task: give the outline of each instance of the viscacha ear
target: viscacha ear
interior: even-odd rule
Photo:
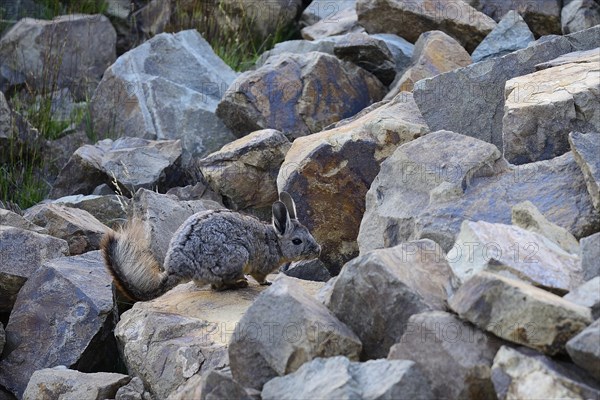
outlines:
[[[290,226],[290,219],[288,211],[284,203],[280,201],[276,201],[272,206],[272,217],[273,225],[277,233],[284,235],[288,226]]]
[[[279,196],[280,200],[280,201],[284,203],[287,209],[291,219],[297,219],[297,216],[295,203],[293,199],[289,193],[284,191],[282,191]]]

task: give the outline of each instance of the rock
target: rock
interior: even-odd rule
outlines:
[[[471,64],[471,58],[465,49],[455,40],[451,37],[440,31],[430,31],[422,34],[416,42],[411,64],[412,64],[394,83],[390,91],[385,98],[390,99],[394,97],[399,93],[403,91],[412,91],[416,82],[448,71],[466,66]]]
[[[276,182],[277,176],[280,167],[291,144],[282,132],[272,129],[267,129],[254,132],[225,146],[220,150],[198,161],[198,165],[203,175],[213,190],[222,196],[229,209],[242,210],[249,208],[271,207],[272,203],[279,199]]]
[[[117,192],[133,194],[140,188],[165,190],[182,182],[183,178],[181,169],[182,145],[180,140],[155,141],[132,137],[126,137],[115,140],[105,139],[100,141],[94,145],[86,145],[78,149],[61,171],[53,186],[50,197],[57,198],[77,194],[90,194],[99,184],[106,183],[116,186]]]
[[[370,36],[364,33],[350,33],[336,43],[334,50],[335,55],[340,59],[351,62],[366,70],[376,76],[383,84],[387,86],[394,80],[396,73],[395,61],[390,51],[384,41]]]
[[[230,373],[213,370],[209,372],[203,377],[196,375],[188,380],[184,387],[174,395],[169,396],[168,400],[182,400],[195,399],[199,400],[228,399],[251,400],[252,398],[241,385],[234,381]]]
[[[452,249],[447,253],[447,259],[452,269],[459,279],[464,281],[478,272],[484,270],[523,281],[560,295],[564,294],[576,288],[584,282],[578,255],[569,253],[550,240],[540,234],[528,231],[516,226],[500,224],[494,224],[483,221],[474,222],[466,220],[462,223],[460,232]]]
[[[69,247],[65,240],[19,228],[0,225],[0,312],[10,312],[14,304],[19,291],[30,276],[34,275],[45,261],[69,255]]]
[[[457,285],[452,271],[445,260],[441,248],[435,243],[429,240],[404,243],[393,248],[376,250],[359,256],[345,265],[333,286],[329,301],[328,308],[358,336],[363,344],[362,359],[384,358],[393,344],[398,342],[407,327],[408,319],[414,314],[431,310],[445,310],[448,297],[452,295]]]
[[[271,59],[261,67],[254,71],[248,71],[239,76],[226,91],[217,109],[217,114],[231,130],[240,137],[255,130],[270,128],[279,130],[289,137],[295,138],[317,132],[332,123],[353,115],[384,96],[385,90],[380,81],[371,74],[353,64],[341,61],[335,57],[324,53],[311,52],[304,54],[296,54],[286,53]]]
[[[9,390],[18,397],[22,396],[29,380],[34,371],[59,365],[83,371],[109,370],[115,366],[118,358],[112,332],[116,317],[110,285],[112,280],[105,270],[103,261],[99,252],[90,252],[80,256],[64,257],[48,261],[29,278],[19,293],[6,328],[6,343],[3,358],[0,362],[0,384]]]
[[[26,213],[25,217],[34,223],[47,229],[50,235],[67,241],[70,255],[76,255],[99,249],[101,239],[104,234],[109,228],[85,210],[70,207],[58,204],[48,204],[40,207],[35,207]]]
[[[508,341],[524,345],[551,355],[565,352],[565,343],[591,323],[591,313],[589,308],[574,304],[544,290],[539,289],[521,281],[487,272],[479,272],[464,283],[449,301],[449,305],[460,317],[493,334]]]
[[[430,311],[411,316],[407,323],[407,328],[398,343],[391,347],[388,358],[392,360],[410,360],[415,361],[431,384],[433,394],[432,398],[457,399],[496,399],[491,377],[491,370],[493,359],[502,342],[493,336],[485,333],[467,322],[462,321],[452,314],[440,311]]]
[[[597,343],[600,343],[600,318],[592,324],[570,340],[567,343],[566,347],[569,354],[575,363],[576,364],[589,372],[591,376],[600,381],[600,348]]]
[[[325,19],[331,24],[339,18],[339,12],[346,9],[355,9],[356,4],[356,0],[339,0],[335,2],[331,2],[330,0],[312,0],[302,13],[300,21],[303,24],[307,26],[313,25],[319,21]]]
[[[600,6],[595,0],[573,0],[562,8],[561,17],[562,33],[567,34],[587,29],[600,24]]]
[[[42,234],[46,234],[49,232],[44,228],[39,226],[32,223],[20,215],[12,211],[0,208],[0,226],[9,226],[22,229],[31,231]]]
[[[394,33],[414,43],[422,33],[433,30],[441,30],[455,38],[467,51],[472,52],[485,36],[495,28],[496,24],[491,18],[477,11],[464,2],[443,3],[443,5],[432,3],[426,0],[418,0],[410,2],[406,2],[395,0],[372,1],[366,0],[358,0],[356,7],[359,24],[363,26],[368,33]]]
[[[581,239],[580,243],[581,249],[581,262],[584,275],[584,279],[588,280],[598,276],[600,276],[600,233],[596,233],[592,235]]]
[[[410,66],[412,56],[413,56],[415,46],[400,36],[393,34],[382,33],[378,34],[372,34],[371,37],[378,39],[383,40],[390,51],[395,62],[396,76],[403,74],[406,69]]]
[[[323,263],[323,262],[318,259],[314,259],[312,260],[306,260],[292,263],[285,268],[280,269],[285,275],[300,279],[312,281],[327,282],[332,276]]]
[[[561,398],[584,400],[598,398],[600,392],[598,384],[585,375],[585,372],[571,364],[553,360],[532,350],[525,348],[514,349],[504,345],[498,352],[494,360],[492,372],[492,379],[499,400],[516,399],[538,399]]]
[[[180,139],[183,150],[182,162],[186,164],[192,157],[200,157],[217,150],[235,138],[215,115],[215,111],[224,91],[237,76],[212,50],[209,44],[194,29],[171,34],[161,34],[119,57],[117,61],[107,69],[91,101],[91,113],[95,131],[103,137],[133,136],[148,139]]]
[[[553,223],[563,227],[577,237],[582,237],[596,231],[600,218],[589,197],[582,174],[570,153],[554,159],[515,167],[507,165],[497,148],[491,144],[451,132],[440,131],[432,133],[401,146],[384,162],[366,197],[366,208],[358,237],[359,249],[363,252],[378,248],[394,246],[408,240],[431,238],[447,252],[452,248],[463,220],[482,221],[507,224],[511,223],[511,207],[528,199]]]
[[[541,213],[534,204],[527,200],[512,207],[512,224],[519,227],[544,236],[560,246],[564,250],[572,254],[580,255],[580,247],[576,238],[567,230],[547,220],[545,216]]]
[[[317,52],[321,52],[333,55],[334,53],[334,47],[336,43],[342,36],[337,36],[333,37],[327,37],[316,40],[290,40],[278,43],[270,50],[263,52],[254,65],[257,67],[262,67],[269,59],[269,58],[278,56],[284,53],[288,53],[303,54],[315,51]]]
[[[4,328],[3,327],[1,323],[0,326],[0,354],[2,353],[6,340]]]
[[[600,133],[597,132],[584,134],[577,132],[571,132],[569,135],[569,143],[575,157],[577,163],[583,172],[588,190],[595,208],[600,211],[600,160],[597,155],[600,153]],[[597,119],[600,123],[600,114]],[[578,112],[582,111],[578,107]]]
[[[569,151],[568,134],[572,131],[600,131],[600,112],[596,106],[600,100],[600,56],[598,52],[593,56],[586,55],[572,63],[546,69],[512,79],[506,82],[505,94],[506,98],[503,122],[503,139],[504,157],[511,163],[520,164],[553,158]]]
[[[596,27],[564,37],[553,37],[535,43],[524,49],[496,58],[477,63],[455,71],[450,71],[427,80],[423,80],[416,84],[414,92],[416,102],[429,126],[433,131],[443,129],[467,135],[495,144],[499,148],[503,148],[502,133],[505,97],[505,84],[509,79],[534,72],[537,64],[551,60],[561,55],[575,51],[597,48],[597,38],[600,33],[600,27]],[[523,88],[524,94],[530,93],[531,88]],[[480,118],[483,114],[487,118]]]
[[[60,398],[66,400],[99,400],[113,398],[119,388],[127,384],[131,378],[126,375],[115,373],[98,372],[96,373],[84,373],[77,371],[68,369],[62,365],[57,367],[42,369],[34,372],[28,384],[23,396],[23,400],[51,400]]]
[[[0,43],[0,91],[6,92],[9,88],[24,84],[40,93],[49,92],[58,88],[69,88],[76,98],[84,99],[94,90],[106,68],[115,61],[116,32],[106,17],[102,15],[91,15],[75,14],[59,16],[50,21],[27,18],[22,19],[4,34]]]
[[[295,140],[280,170],[277,182],[279,191],[288,191],[295,199],[300,219],[322,246],[321,259],[332,274],[336,275],[342,266],[357,255],[356,239],[360,222],[364,212],[364,197],[373,180],[379,171],[379,165],[401,144],[428,133],[428,129],[420,117],[410,93],[402,93],[393,100],[350,122],[333,129]]]
[[[132,377],[128,384],[123,386],[118,389],[115,396],[115,400],[141,400],[145,399],[150,398],[149,392],[145,392],[143,382],[139,377]]]
[[[13,136],[12,111],[2,91],[0,91],[0,137],[1,143],[3,147],[8,144],[8,140]]]
[[[330,399],[353,399],[376,400],[404,398],[428,400],[432,398],[428,382],[414,362],[403,360],[372,360],[364,363],[354,362],[345,357],[317,358],[305,364],[294,373],[281,377],[275,378],[266,383],[261,394],[263,400]]]
[[[330,3],[324,7],[328,7],[327,15],[315,23],[302,29],[301,32],[302,38],[308,40],[317,40],[332,36],[355,32],[364,32],[363,27],[359,25],[355,7],[347,7],[342,9],[336,10],[336,3]]]
[[[502,19],[496,27],[477,47],[473,52],[471,56],[474,62],[479,62],[490,58],[499,57],[504,55],[527,47],[535,39],[527,24],[517,11],[511,10],[502,17]]]
[[[600,276],[596,276],[573,290],[563,297],[564,299],[576,304],[590,308],[592,313],[592,318],[596,319],[600,318]]]
[[[327,308],[305,292],[292,278],[281,277],[259,296],[249,308],[236,326],[229,345],[229,358],[234,379],[244,386],[260,390],[264,384],[272,378],[294,372],[304,363],[318,357],[329,357],[337,355],[345,355],[352,359],[357,359],[361,349],[361,344],[357,336],[345,325],[336,319]]]
[[[127,218],[127,211],[130,206],[130,199],[123,196],[114,194],[106,195],[78,195],[62,197],[52,201],[51,204],[63,205],[67,207],[80,209],[88,212],[104,225],[113,228],[123,225]],[[42,205],[37,205],[27,211],[41,207],[45,207]]]
[[[184,187],[177,187],[169,189],[166,194],[176,196],[180,200],[184,201],[199,200],[208,200],[216,202],[221,204],[223,200],[221,196],[210,189],[209,185],[205,181],[204,179],[199,179],[199,182],[193,185],[188,185]]]

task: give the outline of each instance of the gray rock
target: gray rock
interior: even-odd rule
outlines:
[[[431,384],[433,398],[450,400],[455,399],[496,399],[491,377],[491,368],[494,357],[503,342],[491,335],[485,333],[467,322],[462,321],[452,314],[440,311],[432,311],[413,315],[408,321],[406,330],[399,342],[390,349],[388,359],[410,360],[416,362]]]
[[[495,144],[498,148],[502,148],[502,121],[504,113],[505,93],[505,84],[509,79],[534,72],[537,64],[551,60],[561,55],[575,51],[591,49],[597,47],[597,38],[600,33],[600,26],[564,37],[552,37],[544,41],[537,42],[526,48],[501,57],[488,60],[468,66],[459,70],[448,72],[418,83],[414,91],[415,99],[425,119],[432,130],[446,129],[477,138]]]
[[[4,328],[1,323],[0,326],[0,355],[2,352],[6,341],[5,330],[4,332]]]
[[[587,29],[600,24],[600,4],[594,0],[573,0],[564,6],[561,11],[561,17],[562,33],[567,34]]]
[[[600,133],[597,132],[584,134],[577,132],[571,132],[569,135],[569,143],[575,157],[577,163],[583,172],[588,190],[595,208],[600,211],[600,159],[597,154],[600,154]],[[598,115],[598,122],[600,122],[600,115]]]
[[[565,343],[592,322],[590,309],[570,302],[560,297],[521,281],[486,272],[479,272],[464,283],[449,301],[450,306],[460,317],[493,334],[508,341],[524,345],[550,355],[565,352]]]
[[[306,260],[292,263],[285,268],[280,269],[285,275],[300,279],[321,282],[326,282],[331,279],[332,276],[323,263],[323,262],[318,259],[311,260]]]
[[[401,75],[410,65],[414,50],[414,45],[398,35],[386,33],[381,33],[379,34],[372,34],[370,36],[384,41],[391,53],[395,62],[396,76]]]
[[[9,226],[13,227],[32,231],[38,233],[42,234],[46,234],[49,232],[44,228],[39,226],[32,223],[26,219],[22,216],[12,211],[0,208],[0,225]]]
[[[524,399],[542,399],[559,398],[583,400],[594,399],[600,397],[600,386],[586,375],[584,371],[569,363],[556,361],[527,348],[520,348],[514,349],[503,345],[496,355],[492,370],[492,378],[498,400],[506,400],[515,398]]]
[[[50,235],[67,241],[69,248],[69,253],[72,255],[82,254],[86,252],[99,249],[102,237],[108,228],[87,211],[58,204],[44,204],[28,210],[25,217],[34,223],[47,229]]]
[[[600,381],[600,346],[597,345],[600,343],[600,319],[598,319],[588,327],[567,342],[566,348],[574,363],[586,370],[596,379]]]
[[[103,15],[91,15],[75,14],[56,17],[50,21],[27,18],[22,19],[4,34],[0,42],[0,91],[5,92],[11,87],[24,84],[41,93],[49,92],[58,88],[69,88],[76,98],[85,99],[87,95],[91,95],[107,67],[114,62],[116,55],[115,47],[116,41],[116,33],[109,20]]]
[[[322,247],[321,258],[332,275],[336,275],[344,264],[358,254],[356,240],[359,225],[364,213],[364,196],[378,172],[380,164],[400,145],[428,133],[428,128],[421,118],[410,93],[402,93],[392,101],[385,103],[365,114],[329,130],[294,140],[278,175],[278,189],[287,191],[294,197],[301,219]]]
[[[115,400],[144,400],[149,397],[144,397],[145,392],[144,387],[143,381],[138,377],[133,377],[128,384],[123,386],[118,389],[115,395]]]
[[[57,367],[42,369],[35,371],[32,376],[23,395],[23,400],[51,400],[60,398],[62,400],[100,400],[113,398],[119,388],[125,385],[130,381],[130,377],[122,374],[101,372],[93,373],[84,373],[77,371],[68,369],[62,365]]]
[[[208,372],[204,376],[196,375],[188,380],[185,385],[176,392],[169,396],[167,400],[187,400],[191,399],[200,400],[216,400],[220,399],[225,400],[230,399],[249,400],[253,399],[242,386],[233,380],[230,370],[225,372],[213,370]]]
[[[598,212],[593,208],[582,174],[570,153],[554,159],[515,167],[507,165],[494,145],[450,132],[441,131],[432,133],[399,147],[392,156],[384,162],[366,197],[366,209],[360,229],[358,241],[361,252],[377,248],[393,246],[408,240],[427,238],[434,240],[447,252],[452,248],[463,220],[482,221],[507,224],[511,223],[511,207],[528,199],[553,223],[563,227],[577,237],[582,237],[596,231],[600,222]]]
[[[549,68],[551,68],[579,62],[588,62],[585,60],[592,60],[597,56],[598,52],[598,48],[594,48],[590,50],[585,50],[570,52],[555,58],[546,62],[539,63],[535,67],[536,71],[543,70]],[[575,34],[570,36],[576,36]]]
[[[591,279],[567,294],[563,298],[576,304],[591,308],[592,318],[596,319],[600,318],[600,276]]]
[[[227,90],[217,108],[217,114],[239,137],[253,131],[269,128],[276,129],[291,137],[295,138],[320,131],[330,124],[357,113],[365,107],[381,99],[385,93],[384,85],[371,74],[351,63],[341,61],[334,56],[317,51],[303,54],[286,53],[270,59],[266,64],[254,71],[248,71],[238,77]]]
[[[134,136],[152,140],[181,139],[184,165],[193,157],[204,156],[218,149],[235,138],[214,114],[225,89],[232,83],[236,75],[212,50],[209,44],[194,29],[173,34],[161,34],[119,57],[117,61],[107,69],[91,101],[91,111],[94,129],[105,137]]]
[[[333,2],[330,0],[312,0],[302,13],[300,21],[303,24],[307,26],[313,25],[319,21],[325,19],[331,23],[339,18],[339,12],[346,9],[355,9],[356,0],[340,0]]]
[[[472,52],[485,36],[495,28],[496,24],[491,18],[469,6],[466,2],[454,2],[449,4],[447,9],[443,6],[429,3],[425,0],[419,0],[408,2],[393,0],[387,0],[374,2],[367,0],[358,0],[356,7],[359,23],[365,28],[368,33],[394,33],[414,43],[422,33],[433,30],[441,30],[455,38],[467,51]]]
[[[600,233],[596,233],[592,235],[582,238],[580,242],[581,250],[581,262],[584,275],[584,279],[588,280],[598,276],[600,276]]]
[[[59,204],[67,207],[80,209],[88,212],[106,226],[113,228],[123,225],[127,218],[127,212],[130,206],[130,199],[123,196],[117,195],[112,192],[112,194],[106,195],[78,195],[62,197],[51,202],[53,204]],[[37,205],[32,208],[44,207]]]
[[[494,224],[483,221],[476,222],[464,220],[454,245],[447,255],[449,263],[457,277],[464,281],[478,272],[484,270],[524,281],[533,285],[561,295],[573,290],[584,282],[580,263],[578,255],[569,253],[550,240],[538,233],[527,231],[516,226],[500,224]]]
[[[166,194],[176,196],[180,200],[184,201],[199,200],[208,200],[216,202],[221,204],[223,200],[221,196],[210,189],[209,185],[205,181],[204,179],[198,179],[200,180],[193,185],[189,185],[182,187],[177,187],[169,189]]]
[[[275,378],[265,384],[261,395],[264,400],[328,399],[357,399],[372,400],[395,399],[418,399],[427,400],[433,398],[427,380],[414,362],[403,360],[372,360],[364,363],[352,362],[344,357],[332,357],[330,358],[318,358],[305,364],[297,371],[283,377]]]
[[[61,257],[69,254],[68,244],[65,240],[19,228],[0,225],[0,312],[10,312],[14,304],[19,291],[29,277],[35,274],[45,261]]]
[[[6,327],[5,357],[0,362],[0,384],[21,398],[31,376],[36,370],[60,365],[79,370],[110,370],[117,362],[118,357],[112,332],[116,318],[111,289],[111,278],[106,271],[100,252],[90,252],[80,256],[65,257],[49,261],[26,281],[18,296]]]
[[[237,324],[229,345],[229,358],[234,379],[244,386],[260,390],[264,384],[272,378],[294,372],[304,363],[318,357],[329,357],[337,355],[345,355],[352,359],[357,359],[361,349],[360,340],[348,327],[336,319],[332,313],[314,298],[309,295],[290,278],[283,276],[259,296]]]
[[[541,70],[528,75],[513,78],[506,82],[503,124],[503,141],[504,157],[511,163],[520,164],[547,159],[561,155],[570,150],[568,136],[571,131],[587,132],[591,131],[600,132],[600,111],[596,106],[600,99],[600,51],[593,55],[585,52],[571,63]],[[600,140],[596,140],[596,147],[600,150]]]
[[[271,207],[272,203],[278,199],[278,194],[276,182],[279,169],[291,144],[282,132],[272,129],[266,129],[254,132],[226,145],[220,150],[198,161],[197,165],[205,178],[213,190],[221,195],[228,208],[236,210],[243,210],[249,208]]]
[[[333,37],[327,37],[316,40],[290,40],[278,43],[270,50],[263,52],[254,65],[257,67],[261,67],[266,63],[268,59],[285,53],[303,54],[315,51],[317,52],[321,52],[333,55],[334,53],[334,47],[336,43],[342,36],[337,36]]]
[[[348,7],[337,9],[335,3],[331,3],[327,7],[329,8],[327,15],[320,20],[309,26],[302,28],[301,33],[303,39],[310,40],[317,40],[332,36],[340,35],[353,32],[364,32],[363,26],[359,25],[355,7]]]
[[[333,286],[329,301],[328,308],[360,338],[363,344],[361,359],[383,358],[387,355],[391,346],[399,341],[407,326],[408,319],[414,314],[431,310],[445,310],[448,297],[452,295],[457,285],[454,275],[444,258],[444,254],[439,246],[430,240],[403,243],[393,248],[376,250],[359,256],[345,265]]]
[[[487,59],[501,56],[526,47],[535,39],[527,24],[519,14],[518,12],[511,10],[502,17],[502,19],[496,27],[477,47],[473,52],[471,56],[474,62],[483,61]]]
[[[10,107],[2,91],[0,91],[0,137],[1,143],[3,147],[8,144],[8,139],[12,137],[13,128],[12,123],[12,112]]]

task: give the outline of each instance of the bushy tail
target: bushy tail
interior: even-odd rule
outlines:
[[[108,271],[112,275],[117,286],[124,294],[133,300],[149,300],[159,296],[175,285],[168,283],[168,273],[164,272],[152,253],[149,244],[148,235],[143,222],[138,219],[132,219],[120,232],[110,231],[105,234],[101,243],[101,249]]]

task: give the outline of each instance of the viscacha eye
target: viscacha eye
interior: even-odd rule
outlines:
[[[302,244],[302,240],[297,238],[295,239],[293,239],[292,242],[294,245],[298,245]]]

